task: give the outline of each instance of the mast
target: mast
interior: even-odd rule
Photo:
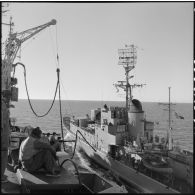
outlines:
[[[168,110],[166,109],[162,109],[169,112],[168,118],[168,122],[167,137],[168,149],[171,150],[172,150],[172,134],[171,130],[172,132],[171,121],[171,115],[172,111],[174,111],[171,107],[171,105],[176,105],[172,103],[171,102],[171,96],[170,98],[171,93],[170,90],[171,92],[171,87],[168,87],[169,91],[169,100],[168,104],[166,103],[159,103],[159,105],[168,106]]]
[[[125,45],[125,49],[118,49],[119,60],[118,64],[123,66],[123,67],[125,70],[125,81],[117,81],[119,82],[115,84],[115,86],[118,90],[118,87],[122,88],[126,93],[126,110],[127,114],[126,123],[128,126],[128,113],[130,106],[130,102],[132,101],[133,97],[132,92],[132,88],[139,87],[141,87],[146,84],[130,84],[129,80],[134,77],[133,75],[129,75],[130,71],[134,69],[137,61],[137,45],[136,47],[133,43],[132,45]]]
[[[171,124],[171,110],[170,97],[170,91],[171,87],[169,87],[169,130],[170,132]]]
[[[126,48],[124,49],[118,49],[119,59],[119,60],[118,64],[123,66],[125,70],[125,81],[118,81],[118,84],[114,85],[121,88],[126,92],[126,108],[127,112],[129,110],[129,106],[130,102],[132,99],[132,93],[131,86],[129,80],[131,78],[133,78],[133,76],[129,76],[129,72],[133,69],[135,68],[136,61],[137,57],[136,49],[134,45],[125,45]]]

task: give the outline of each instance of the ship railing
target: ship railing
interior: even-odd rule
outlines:
[[[101,128],[101,123],[96,123],[96,126],[99,128]]]
[[[94,129],[87,127],[80,127],[81,129],[91,134],[95,134],[95,129]]]
[[[79,127],[77,123],[73,121],[71,121],[69,122],[78,127]]]
[[[187,150],[183,150],[183,152],[185,155],[192,156],[194,154],[192,152]]]

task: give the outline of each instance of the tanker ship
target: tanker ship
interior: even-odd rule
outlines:
[[[65,116],[63,119],[64,126],[70,133],[78,139],[78,148],[97,163],[106,169],[111,171],[115,176],[134,188],[139,192],[146,193],[177,193],[178,191],[183,192],[177,185],[181,186],[181,185],[173,174],[178,171],[173,167],[175,166],[183,170],[183,166],[186,174],[186,165],[192,174],[192,163],[186,162],[187,157],[185,156],[182,163],[179,159],[180,155],[176,154],[170,150],[170,138],[167,138],[167,142],[163,144],[155,142],[153,138],[154,122],[146,120],[142,105],[140,101],[132,97],[132,88],[137,87],[142,87],[144,84],[130,84],[129,80],[134,76],[129,75],[131,70],[135,67],[137,57],[136,54],[136,45],[125,46],[125,49],[119,49],[119,65],[123,66],[125,70],[125,81],[118,81],[115,85],[117,89],[121,88],[125,91],[126,95],[125,107],[112,107],[105,104],[103,108],[98,108],[91,111],[91,116],[87,115],[83,117]],[[192,176],[188,175],[188,183],[192,182]]]

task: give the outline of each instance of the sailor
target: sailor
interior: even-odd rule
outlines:
[[[1,97],[1,183],[5,183],[8,182],[7,177],[4,175],[7,164],[8,159],[8,155],[9,137],[10,133],[9,116],[9,110],[7,105],[6,100],[2,95]]]
[[[135,158],[133,157],[131,158],[132,164],[133,169],[135,166]]]
[[[49,141],[50,133],[47,133],[46,136],[48,139]]]
[[[108,107],[105,103],[104,108],[107,112],[108,111]]]
[[[141,159],[138,159],[136,162],[136,173],[138,173],[140,169],[141,163]]]
[[[45,143],[50,144],[49,139],[48,137],[43,134],[42,133],[40,140],[41,141]]]
[[[57,140],[56,137],[57,135],[54,131],[53,134],[49,139],[51,146],[57,151],[61,151],[61,146],[60,148],[61,145],[59,141],[58,142],[58,138]]]
[[[144,143],[142,139],[140,142],[141,148],[141,153],[144,149]]]
[[[56,160],[58,159],[56,155],[56,152],[50,144],[40,141],[41,136],[42,132],[39,127],[37,127],[32,130],[30,134],[21,144],[19,154],[19,159],[21,163],[23,168],[27,171],[32,172],[34,172],[40,169],[40,168],[44,168],[47,172],[53,175],[57,175],[60,171],[60,169],[57,165]]]

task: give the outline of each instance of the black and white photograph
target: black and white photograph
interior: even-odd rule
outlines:
[[[194,1],[188,1],[51,1],[2,1],[1,6],[1,193],[15,194],[22,193],[58,193],[62,194],[71,193],[147,193],[152,194],[193,193],[194,189],[193,180],[193,147],[194,135],[193,131],[194,75]]]

